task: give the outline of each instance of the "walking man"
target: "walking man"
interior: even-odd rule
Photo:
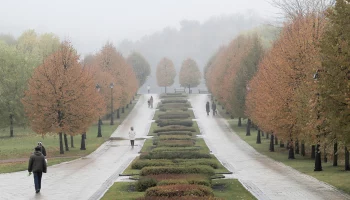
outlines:
[[[35,188],[36,193],[39,193],[41,189],[41,187],[42,173],[46,173],[47,171],[47,166],[44,155],[41,152],[41,147],[37,146],[36,148],[35,146],[35,151],[32,156],[31,154],[29,161],[28,168],[29,175],[33,173]]]
[[[152,109],[153,107],[153,97],[151,96],[150,101],[150,105]]]
[[[213,116],[215,116],[217,111],[216,110],[216,105],[214,101],[212,103]]]
[[[147,87],[148,95],[150,92],[150,85],[148,85]]]
[[[40,142],[39,140],[38,145],[41,149],[40,151],[43,155],[45,158],[46,164],[47,162],[46,156],[47,156],[46,150],[41,141]]]
[[[207,100],[206,107],[207,116],[209,116],[210,108],[209,100],[208,102]]]
[[[129,132],[129,137],[132,148],[134,147],[134,142],[136,134],[133,127],[131,127],[131,130]]]

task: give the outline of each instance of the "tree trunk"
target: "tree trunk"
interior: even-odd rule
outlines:
[[[264,133],[265,132],[261,131],[261,136],[264,137]]]
[[[274,152],[274,136],[272,133],[271,135],[270,139],[271,137],[270,142],[270,149],[269,147],[270,152]]]
[[[248,118],[246,130],[246,136],[250,136],[251,135],[250,132],[251,124],[251,120]]]
[[[62,132],[60,132],[59,135],[59,142],[60,150],[60,154],[64,154],[63,141]]]
[[[296,139],[295,146],[295,154],[299,154],[299,143],[298,139]]]
[[[269,139],[269,133],[266,133],[266,139]]]
[[[348,171],[350,170],[349,153],[349,152],[346,146],[345,148],[345,170]]]
[[[14,136],[13,125],[13,116],[14,115],[10,114],[10,137],[13,137]]]
[[[327,150],[326,147],[326,146],[325,144],[324,151],[324,162],[327,163],[328,162],[326,150]]]
[[[126,109],[130,108],[129,107],[129,104],[126,104]]]
[[[261,144],[261,138],[260,131],[258,128],[257,138],[256,142],[257,144]]]
[[[284,146],[283,140],[280,140],[280,147],[283,148]]]
[[[274,136],[275,140],[275,145],[278,145],[278,140],[277,136]]]
[[[238,120],[238,127],[241,127],[242,126],[241,117],[239,117]]]
[[[74,148],[74,139],[72,135],[70,136],[71,138],[71,148]]]
[[[117,112],[117,119],[121,118],[120,117],[120,109],[118,107]]]
[[[301,142],[301,156],[305,156],[305,145],[303,139]]]
[[[288,159],[295,159],[294,149],[293,145],[293,141],[291,139],[291,142],[289,142],[290,147],[289,145],[289,150]]]
[[[102,137],[102,132],[101,128],[102,122],[101,118],[99,116],[98,125],[98,130],[97,137]]]
[[[287,149],[289,149],[290,145],[290,140],[287,140],[286,150]]]
[[[315,166],[314,171],[322,171],[321,157],[320,144],[317,144],[316,147],[315,154],[316,152],[315,159]],[[314,145],[313,145],[314,147],[316,146]]]
[[[315,145],[312,145],[311,148],[311,158],[314,159],[315,159],[316,154],[315,153]]]
[[[65,151],[69,151],[69,146],[67,136],[68,135],[64,134],[64,139],[65,147]]]
[[[120,113],[124,113],[124,107],[122,107],[122,112]]]
[[[337,140],[334,144],[333,159],[333,166],[338,166],[338,145]]]
[[[81,140],[81,145],[80,150],[86,150],[85,141],[86,137],[84,136],[86,136],[86,132],[85,131],[82,135]]]

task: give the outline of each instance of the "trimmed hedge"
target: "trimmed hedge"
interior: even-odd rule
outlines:
[[[169,120],[161,119],[162,120],[158,120],[154,121],[156,122],[158,126],[162,127],[172,125],[180,125],[188,127],[192,127],[193,125],[193,121],[191,120],[179,120],[173,119]]]
[[[149,167],[166,166],[209,166],[215,169],[217,169],[219,166],[218,162],[214,161],[216,160],[204,159],[196,159],[190,160],[186,159],[180,160],[182,159],[175,159],[171,160],[167,159],[150,159],[152,160],[144,159],[140,159],[132,163],[131,168],[134,169],[141,169],[145,167]]]
[[[189,196],[194,197],[192,196],[201,197],[205,197],[214,196],[213,191],[211,188],[204,186],[198,185],[182,184],[180,185],[174,185],[158,186],[147,189],[145,195],[147,197],[174,197]]]
[[[223,200],[225,199],[214,197],[200,197],[186,196],[182,196],[180,197],[143,197],[136,199],[139,200]]]
[[[157,186],[166,185],[174,185],[183,184],[187,184],[202,185],[210,187],[211,185],[210,181],[208,180],[188,179],[170,179],[166,180],[163,180],[157,183]]]
[[[192,138],[191,136],[185,135],[161,135],[163,136],[159,136],[158,139],[161,140],[191,140]]]
[[[140,174],[142,176],[152,175],[163,174],[203,174],[211,176],[215,175],[214,169],[212,167],[206,166],[188,166],[184,167],[170,166],[167,166],[163,167],[145,167],[141,169]]]
[[[158,132],[157,134],[158,136],[165,135],[185,135],[192,136],[192,132],[188,131],[169,131],[167,132]]]
[[[157,144],[157,147],[193,147],[195,145],[195,141],[193,140],[166,140],[162,141],[163,142]]]
[[[150,152],[146,154],[142,154],[140,155],[140,159],[189,159],[208,158],[212,158],[212,155],[211,155],[207,153],[203,153],[191,151],[185,151],[175,152],[177,151],[171,152]]]
[[[159,128],[157,128],[152,132],[157,133],[162,132],[177,131],[185,131],[196,132],[196,129],[192,127],[188,127],[179,125],[170,125],[172,126],[167,126]]]
[[[156,175],[150,175],[146,176],[157,180],[158,181],[173,179],[190,179],[203,180],[207,180],[211,181],[210,176],[203,174],[158,174]]]
[[[169,113],[159,114],[158,117],[160,119],[186,119],[190,117],[190,114],[186,113],[173,112]]]
[[[173,98],[175,99],[165,99],[161,100],[162,105],[163,104],[176,103],[188,103],[188,100],[184,99],[177,99]]]
[[[188,111],[188,108],[165,108],[163,107],[158,109],[163,112],[171,111],[175,109],[177,110]]]
[[[152,148],[152,152],[159,152],[174,151],[200,151],[200,148],[198,147],[157,147],[153,149]]]
[[[143,177],[139,179],[136,184],[135,187],[137,191],[142,192],[148,189],[148,188],[153,187],[157,185],[157,180],[154,179],[149,177]]]

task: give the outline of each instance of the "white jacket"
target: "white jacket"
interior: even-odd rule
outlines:
[[[134,132],[136,131],[131,131],[130,129],[129,134],[129,139],[131,140],[135,140],[136,133]]]

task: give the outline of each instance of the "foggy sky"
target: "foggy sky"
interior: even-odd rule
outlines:
[[[111,41],[116,45],[124,39],[137,40],[143,36],[149,34],[159,31],[168,26],[178,28],[180,20],[197,20],[202,22],[211,18],[209,17],[248,11],[266,17],[270,17],[277,13],[275,9],[265,0],[123,0],[58,0],[0,0],[1,4],[0,21],[0,33],[8,33],[17,37],[25,30],[30,29],[34,29],[39,33],[48,32],[52,32],[58,35],[61,39],[69,39],[77,49],[80,54],[84,54],[98,51],[107,40]]]

